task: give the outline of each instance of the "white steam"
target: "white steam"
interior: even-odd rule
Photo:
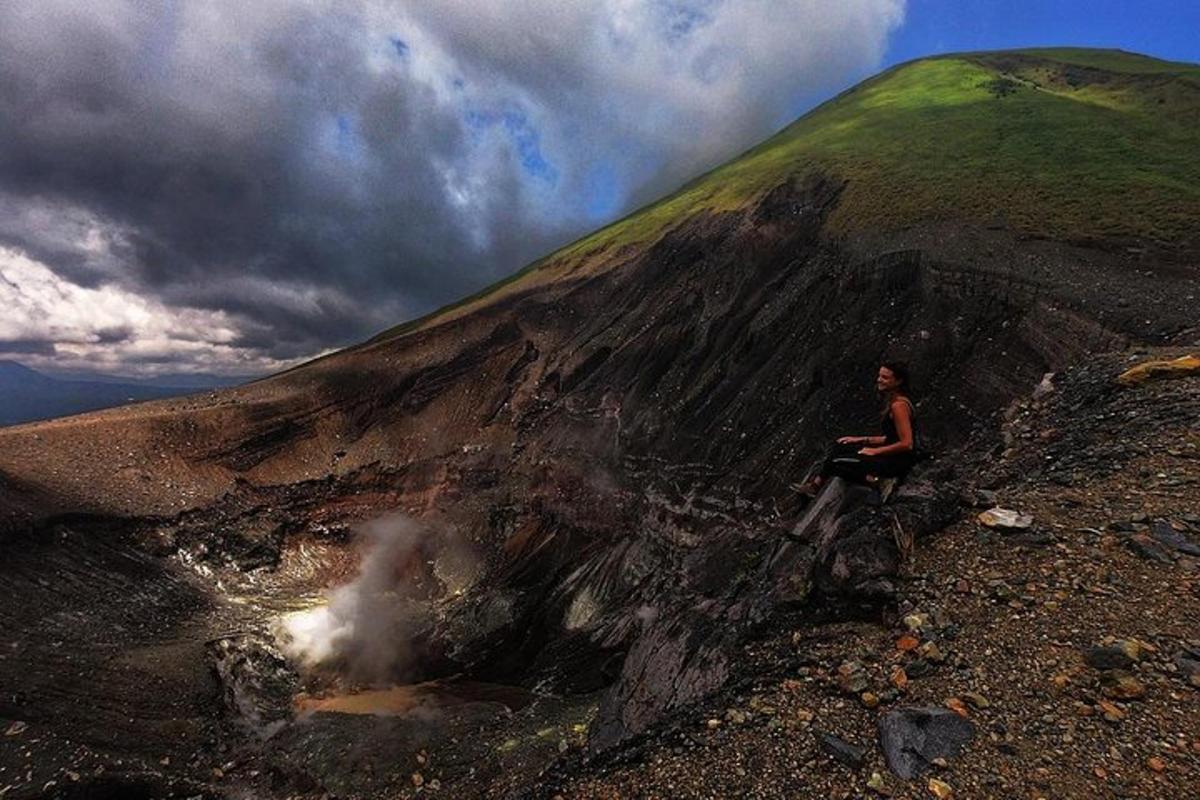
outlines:
[[[439,601],[462,592],[476,578],[478,559],[452,532],[434,531],[402,515],[391,515],[363,525],[358,534],[365,547],[357,576],[349,583],[330,592],[324,605],[287,615],[280,622],[277,633],[281,647],[290,658],[309,669],[329,668],[357,681],[390,681],[406,679],[421,657],[417,641],[432,629]]]

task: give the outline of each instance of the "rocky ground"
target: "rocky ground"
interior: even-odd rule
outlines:
[[[1123,387],[1114,379],[1132,360],[1145,361],[1149,353],[1102,358],[1045,384],[1036,399],[1016,405],[1006,414],[1005,446],[965,456],[971,467],[960,471],[965,515],[960,522],[916,545],[900,579],[897,604],[861,621],[812,626],[811,615],[779,616],[744,647],[739,675],[726,691],[613,758],[564,770],[546,789],[545,797],[588,798],[763,797],[1195,798],[1200,776],[1200,432],[1200,377],[1177,377]],[[930,751],[919,776],[906,781],[890,769],[880,735],[880,720],[912,708],[937,709],[969,722],[970,740]],[[995,503],[1033,518],[1027,529],[990,530],[977,515]],[[951,723],[948,740],[967,736]]]
[[[5,589],[26,599],[5,622],[29,641],[0,658],[5,681],[40,699],[0,694],[0,797],[274,797],[701,798],[746,797],[1193,798],[1200,775],[1200,606],[1200,375],[1185,370],[1122,384],[1118,377],[1132,365],[1178,357],[1185,351],[1163,348],[1101,357],[1045,381],[1033,396],[986,422],[963,451],[942,454],[909,484],[937,485],[954,497],[959,521],[914,542],[895,530],[896,547],[907,554],[899,575],[840,583],[818,551],[814,594],[804,603],[781,606],[732,649],[723,689],[671,712],[645,734],[596,754],[604,702],[598,694],[534,692],[528,706],[481,698],[421,715],[378,717],[324,712],[292,718],[296,676],[270,652],[264,602],[288,599],[335,566],[335,538],[292,541],[306,557],[283,556],[286,569],[263,569],[254,541],[227,566],[164,563],[116,546],[119,533],[68,521],[52,539],[30,539],[5,573]],[[888,506],[860,510],[870,519],[913,520],[900,495]],[[183,518],[169,530],[171,547],[201,547]],[[1007,527],[988,527],[978,515],[997,506],[1020,513]],[[744,615],[729,625],[747,626],[745,592],[710,595]],[[215,579],[223,588],[221,607],[205,612],[204,590]],[[876,540],[867,551],[834,548],[834,553],[887,555]],[[62,647],[83,629],[86,648]],[[147,626],[146,607],[167,610]],[[43,579],[46,562],[61,583]],[[779,519],[762,530],[789,528]],[[247,713],[257,732],[246,736]]]

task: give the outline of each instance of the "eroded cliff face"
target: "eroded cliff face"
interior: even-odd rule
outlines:
[[[774,587],[800,575],[791,600],[805,600],[814,585],[825,594],[871,595],[877,590],[829,567],[839,555],[806,533],[801,549],[779,550],[793,523],[786,490],[832,434],[874,427],[873,375],[881,357],[903,357],[915,366],[920,424],[942,455],[938,482],[952,478],[955,447],[1050,372],[1092,353],[1177,336],[1195,322],[1186,288],[1195,277],[1189,267],[1140,263],[1136,254],[1078,250],[1049,242],[1018,242],[1002,230],[914,231],[889,244],[830,240],[821,228],[844,187],[816,175],[773,191],[743,212],[705,215],[684,222],[647,249],[607,253],[598,261],[553,266],[560,274],[458,317],[339,353],[280,376],[235,390],[6,430],[0,457],[10,529],[27,529],[32,519],[71,512],[120,523],[131,549],[199,566],[205,590],[218,597],[233,585],[211,577],[254,570],[275,577],[238,584],[242,594],[268,596],[276,609],[346,578],[355,570],[347,529],[356,522],[397,510],[468,542],[480,565],[470,584],[448,599],[403,644],[418,651],[396,680],[419,681],[454,675],[570,695],[604,692],[591,746],[608,747],[720,685],[729,673],[728,646],[772,610]],[[892,523],[864,513],[846,533],[885,564]],[[911,497],[912,526],[932,530],[947,514],[937,494]]]

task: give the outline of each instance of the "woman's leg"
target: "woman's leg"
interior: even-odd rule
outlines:
[[[904,454],[876,457],[870,460],[872,469],[868,473],[880,477],[892,478],[904,476],[911,469],[913,462],[911,455]]]
[[[853,458],[858,458],[858,451],[867,445],[856,443],[845,444],[834,442],[828,449],[818,474],[821,478],[826,479],[837,473],[837,462],[842,459]]]
[[[912,459],[905,455],[866,456],[854,454],[835,457],[832,461],[834,474],[854,482],[865,483],[869,477],[878,478],[900,477],[907,473],[912,464]]]
[[[874,459],[860,455],[856,452],[836,455],[829,460],[829,477],[836,476],[855,483],[865,483],[868,475],[873,475]]]
[[[791,488],[803,495],[810,497],[815,497],[821,486],[827,479],[835,474],[834,460],[838,458],[855,454],[865,445],[859,444],[845,444],[834,442],[829,445],[822,460],[811,467],[806,474],[805,478],[800,484],[792,484]]]

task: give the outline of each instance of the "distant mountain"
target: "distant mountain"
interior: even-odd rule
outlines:
[[[68,371],[46,370],[41,374],[54,379],[68,381],[77,381],[186,390],[187,391],[199,391],[236,386],[254,379],[260,376],[227,376],[204,373],[172,373],[156,375],[148,377],[100,374],[78,371]]]
[[[117,382],[107,377],[52,377],[13,361],[0,361],[0,425],[9,425],[64,416],[142,401],[176,396],[229,385],[230,381],[211,376],[169,376],[174,383],[165,383],[166,378],[132,382]]]

